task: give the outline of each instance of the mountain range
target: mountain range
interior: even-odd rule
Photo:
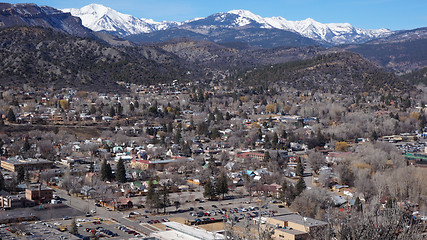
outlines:
[[[198,39],[210,39],[216,42],[233,40],[236,41],[240,39],[242,35],[253,33],[267,35],[265,34],[272,33],[282,37],[281,35],[293,35],[290,33],[295,33],[299,37],[293,36],[293,38],[303,42],[303,45],[309,42],[306,38],[313,40],[322,45],[332,45],[358,43],[362,43],[371,40],[391,35],[394,32],[386,29],[369,30],[357,28],[347,23],[332,23],[326,24],[320,23],[310,18],[300,21],[289,21],[282,17],[278,17],[264,18],[245,10],[233,10],[226,13],[217,13],[206,17],[189,20],[182,22],[156,22],[150,19],[138,18],[126,14],[120,13],[110,8],[97,4],[91,4],[79,9],[63,9],[64,12],[70,13],[74,16],[81,18],[83,25],[95,31],[104,31],[122,37],[128,37],[132,35],[140,35],[131,37],[132,41],[139,41],[144,42],[168,40],[169,36],[182,37],[192,37],[197,36]],[[233,29],[237,34],[230,33]],[[270,44],[270,47],[275,47],[275,44]],[[226,35],[229,37],[224,37],[219,35]]]
[[[132,82],[146,84],[169,81],[176,79],[191,81],[207,80],[222,81],[221,84],[266,85],[265,79],[303,89],[326,89],[335,86],[341,93],[398,89],[404,90],[410,81],[427,83],[426,71],[427,63],[427,28],[393,32],[384,37],[376,38],[364,43],[340,45],[303,36],[299,32],[285,30],[266,25],[273,25],[272,21],[243,11],[215,14],[205,18],[195,19],[181,23],[156,22],[147,20],[151,25],[145,25],[147,33],[132,34],[127,35],[130,30],[137,32],[136,28],[121,31],[116,23],[105,30],[94,31],[83,25],[85,21],[69,13],[46,6],[39,6],[32,4],[16,4],[0,3],[0,82],[1,86],[28,84],[38,86],[73,87],[80,89],[100,91],[99,86],[103,86],[103,91],[116,91],[120,89],[117,82]],[[91,13],[94,20],[112,13],[121,16],[113,10],[103,7],[107,11]],[[128,15],[121,18],[136,21],[142,21]],[[89,5],[96,8],[100,5]]]

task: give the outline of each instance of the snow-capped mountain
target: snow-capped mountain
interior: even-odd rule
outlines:
[[[121,36],[125,36],[142,33],[149,33],[155,31],[167,29],[171,27],[176,27],[182,23],[176,22],[169,22],[165,21],[161,22],[156,22],[151,19],[137,18],[127,14],[120,13],[110,8],[97,4],[91,4],[78,9],[71,8],[69,9],[62,9],[63,12],[68,12],[77,17],[81,18],[83,25],[88,28],[94,31],[103,31],[112,33]]]
[[[367,30],[354,27],[348,23],[332,23],[326,24],[320,23],[310,18],[300,21],[289,21],[282,17],[278,17],[264,18],[249,11],[243,10],[233,10],[226,13],[220,13],[212,15],[217,22],[224,22],[227,18],[231,26],[241,27],[257,25],[262,28],[273,29],[278,29],[290,31],[298,33],[305,37],[333,44],[359,43],[368,41],[374,39],[388,36],[392,34],[393,32],[387,29],[383,29]]]
[[[63,9],[64,12],[69,12],[74,16],[81,18],[83,25],[95,31],[106,31],[121,36],[127,36],[136,34],[147,33],[174,28],[184,29],[199,34],[207,35],[212,34],[214,30],[219,28],[226,29],[258,28],[267,29],[276,29],[294,32],[324,44],[338,44],[361,43],[374,39],[388,36],[392,34],[392,31],[385,29],[367,30],[354,27],[348,23],[333,23],[323,24],[309,18],[301,21],[289,21],[282,17],[276,17],[264,18],[249,11],[243,10],[233,10],[226,13],[219,13],[203,18],[199,18],[181,22],[156,22],[150,19],[139,19],[130,15],[120,13],[110,8],[95,4],[91,4],[80,9]]]

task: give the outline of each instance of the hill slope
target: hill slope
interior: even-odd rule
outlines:
[[[386,72],[374,66],[373,64],[354,53],[345,52],[343,53],[335,53],[317,56],[311,59],[292,62],[243,71],[241,71],[229,79],[232,83],[251,86],[262,85],[268,85],[274,82],[278,83],[301,90],[309,90],[313,89],[323,91],[331,91],[344,94],[349,93],[374,92],[391,91],[406,90],[410,88],[406,81],[401,80],[392,73]]]
[[[410,71],[417,70],[427,66],[427,28],[421,28],[408,31],[402,31],[386,38],[373,41],[364,44],[347,46],[344,48],[350,51],[358,53],[367,58],[386,68],[388,68],[401,73],[406,73]]]
[[[108,91],[118,90],[117,81],[135,82],[148,84],[156,82],[166,82],[175,79],[181,79],[185,70],[180,64],[176,56],[160,49],[149,47],[117,48],[102,44],[92,39],[75,37],[58,32],[51,29],[22,27],[0,29],[0,83],[4,85],[17,85],[28,84],[38,86],[48,86],[52,85],[57,88],[66,87],[74,87],[87,90]]]

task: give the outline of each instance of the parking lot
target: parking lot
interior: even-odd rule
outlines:
[[[126,218],[130,220],[139,222],[142,224],[150,225],[159,228],[158,226],[163,222],[173,221],[178,218],[184,219],[184,222],[195,225],[207,224],[224,221],[226,219],[232,219],[237,222],[245,218],[255,218],[261,216],[271,216],[275,214],[281,214],[288,213],[289,209],[285,208],[278,203],[269,202],[265,200],[255,199],[251,202],[246,197],[238,200],[234,199],[221,201],[199,201],[194,204],[185,204],[177,210],[170,206],[167,214],[156,214],[144,209],[125,212]]]

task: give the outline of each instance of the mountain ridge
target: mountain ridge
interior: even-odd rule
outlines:
[[[211,27],[219,26],[224,28],[237,29],[244,27],[253,27],[267,29],[277,29],[297,33],[304,37],[312,39],[322,44],[328,44],[332,45],[356,43],[366,42],[370,40],[391,35],[393,32],[387,29],[379,29],[369,30],[354,27],[348,23],[330,23],[326,24],[320,23],[310,18],[299,21],[289,21],[282,17],[276,17],[264,18],[249,11],[245,10],[232,10],[225,13],[216,13],[206,17],[197,18],[181,22],[156,22],[150,19],[137,18],[127,14],[123,14],[102,5],[96,4],[91,4],[79,9],[64,9],[62,10],[82,19],[83,25],[95,31],[104,31],[124,37],[136,34],[146,34],[153,33],[157,31],[166,31],[173,28],[179,28],[189,30],[193,26],[199,26],[198,30],[193,31],[197,33],[202,33],[208,31]],[[205,25],[205,29],[200,28],[201,24],[208,21],[212,24],[210,25]],[[221,25],[227,19],[231,19],[227,25]]]

